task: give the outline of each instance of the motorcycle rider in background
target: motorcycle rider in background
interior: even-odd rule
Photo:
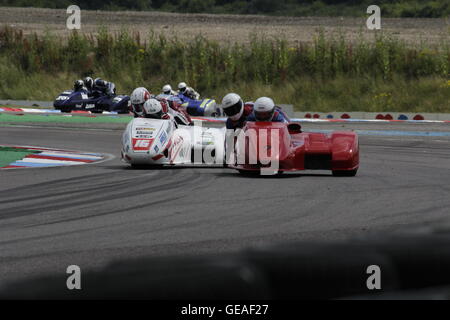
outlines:
[[[101,78],[97,78],[94,80],[90,77],[86,77],[84,80],[84,84],[88,91],[89,96],[93,96],[106,95],[110,97],[116,95],[116,88],[114,83],[103,80]]]
[[[93,87],[94,83],[94,80],[90,77],[85,77],[83,81],[84,83],[84,85],[88,92],[88,95],[91,96],[92,94]]]
[[[96,91],[100,93],[111,97],[112,96],[116,95],[116,90],[115,85],[114,83],[103,80],[100,78],[98,78],[94,80],[94,85],[93,87],[94,95]]]
[[[197,92],[192,88],[187,86],[188,85],[184,82],[182,82],[178,84],[179,94],[183,95],[193,100],[200,100],[200,94]]]
[[[173,96],[179,94],[176,91],[172,90],[172,88],[170,84],[165,85],[162,89],[162,94],[169,96]]]
[[[83,80],[76,80],[74,83],[74,87],[73,87],[75,92],[86,90],[87,90],[84,84]]]
[[[176,91],[172,90],[172,87],[168,84],[163,87],[162,92],[156,97],[162,99],[166,99],[170,101],[174,101],[178,103],[178,104],[182,104],[182,103],[181,99],[178,98],[178,94]]]

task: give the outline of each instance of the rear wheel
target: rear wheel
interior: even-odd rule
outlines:
[[[333,176],[338,177],[352,177],[356,176],[358,169],[354,169],[354,170],[332,170]]]

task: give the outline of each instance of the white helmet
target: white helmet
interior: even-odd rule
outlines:
[[[164,113],[163,110],[161,103],[157,100],[153,98],[151,98],[145,102],[143,107],[144,111],[144,116],[147,118],[152,118],[161,119]]]
[[[172,89],[171,85],[168,84],[164,86],[163,89],[162,88],[164,94],[170,94],[172,93]]]
[[[240,96],[234,93],[229,93],[223,98],[222,103],[222,107],[226,116],[228,116],[231,120],[236,121],[240,119],[243,113],[244,109],[244,105],[243,101]]]
[[[275,105],[274,101],[270,98],[266,97],[261,97],[255,101],[254,108],[254,113],[256,121],[271,121],[273,117],[275,110]]]
[[[178,87],[179,91],[184,92],[187,88],[187,84],[184,82],[182,82],[178,84]]]
[[[139,116],[143,116],[143,107],[145,102],[149,99],[150,99],[151,95],[147,89],[143,87],[140,87],[135,89],[132,93],[130,97],[130,100],[134,113],[138,115]]]

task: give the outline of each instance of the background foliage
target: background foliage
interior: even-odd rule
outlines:
[[[364,16],[368,6],[374,4],[374,0],[0,0],[0,6],[36,7],[57,8],[66,8],[72,4],[77,4],[83,9],[108,10],[160,10],[173,12],[196,13],[219,13],[242,14],[264,14],[302,16]],[[450,1],[446,0],[377,0],[376,3],[382,8],[383,16],[388,17],[448,17],[450,13]]]
[[[254,35],[249,44],[230,43],[224,46],[199,36],[191,43],[153,33],[146,39],[142,39],[140,33],[131,33],[126,30],[113,34],[102,28],[96,34],[84,35],[73,32],[67,40],[50,34],[25,36],[21,31],[4,26],[0,31],[0,98],[51,100],[61,91],[71,87],[75,79],[86,76],[103,77],[116,83],[120,92],[129,94],[135,87],[143,85],[157,93],[165,83],[176,84],[183,80],[200,91],[203,95],[220,99],[226,93],[232,91],[240,93],[248,100],[254,100],[256,96],[271,95],[279,102],[295,104],[297,108],[321,111],[339,110],[394,111],[419,111],[450,112],[450,44],[447,38],[440,44],[433,47],[425,44],[411,47],[400,41],[379,33],[370,40],[366,40],[361,36],[357,41],[348,41],[343,33],[340,37],[326,37],[323,32],[316,33],[314,43],[291,46],[283,38],[271,39]]]

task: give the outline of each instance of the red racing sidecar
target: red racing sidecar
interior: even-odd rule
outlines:
[[[359,146],[357,133],[351,132],[314,133],[302,132],[301,127],[298,123],[256,122],[248,122],[239,134],[235,138],[234,151],[232,163],[229,167],[236,169],[243,173],[255,173],[264,171],[276,173],[287,171],[312,170],[331,170],[334,176],[355,176],[359,167]]]

